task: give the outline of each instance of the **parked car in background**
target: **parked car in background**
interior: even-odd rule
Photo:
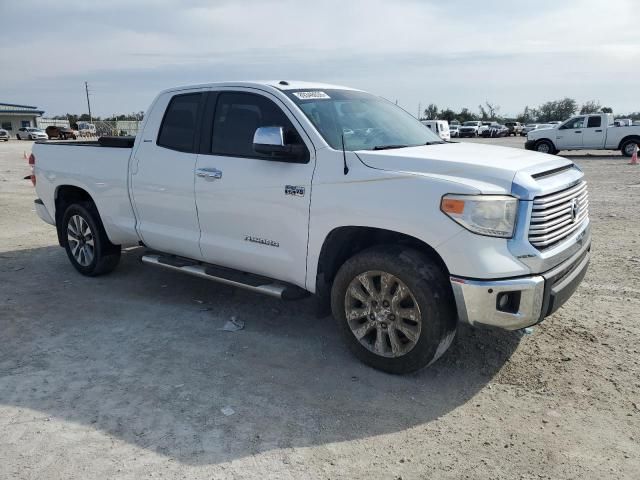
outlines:
[[[97,130],[95,124],[90,123],[82,121],[77,123],[77,128],[79,136],[84,137],[89,137],[96,136]]]
[[[441,138],[447,141],[451,139],[449,125],[446,120],[424,120],[420,122],[429,128]]]
[[[631,157],[636,148],[640,143],[640,126],[615,126],[612,114],[600,113],[588,115],[579,115],[571,118],[560,125],[555,125],[550,128],[538,128],[528,133],[525,148],[543,153],[555,154],[563,150],[579,150],[586,149],[609,150],[620,150],[623,155]]]
[[[482,137],[504,137],[509,136],[509,129],[504,125],[496,124],[492,124],[487,129],[482,132]]]
[[[454,138],[459,136],[459,124],[451,124],[450,126],[449,124],[450,136],[450,137]]]
[[[482,122],[478,121],[465,121],[459,129],[459,137],[476,137],[478,134],[478,129],[482,126]]]
[[[529,132],[539,128],[550,128],[554,126],[553,124],[547,123],[536,123],[532,124],[528,124],[524,126],[521,132],[521,136],[526,136]]]
[[[56,226],[57,238],[75,269],[89,277],[111,272],[119,262],[122,246],[143,244],[149,250],[140,257],[143,263],[288,300],[316,294],[324,308],[330,308],[350,349],[368,365],[393,373],[411,372],[437,361],[453,341],[458,323],[518,330],[538,323],[568,300],[584,277],[590,257],[590,228],[583,172],[569,160],[513,148],[444,141],[400,107],[377,96],[343,87],[303,82],[227,82],[161,91],[149,110],[142,130],[136,137],[104,137],[96,142],[36,142],[29,160],[37,196],[34,209],[45,222]],[[575,217],[570,226],[556,224],[552,213],[572,206]],[[90,288],[113,288],[114,282],[97,282]],[[48,256],[39,261],[60,263]]]
[[[483,136],[484,132],[489,130],[489,128],[493,125],[497,124],[497,122],[493,121],[483,121],[485,122],[481,122],[481,124],[478,129],[478,132],[477,132],[479,136]]]
[[[48,139],[48,137],[44,130],[36,128],[30,127],[22,127],[18,129],[16,136],[17,140],[31,140]]]
[[[509,131],[509,135],[513,135],[516,136],[521,134],[523,127],[523,125],[519,122],[505,122],[505,126],[507,127]]]
[[[0,130],[0,140],[7,141],[9,140],[9,133],[7,130],[1,129]]]
[[[615,119],[614,121],[614,125],[617,126],[623,127],[624,126],[631,126],[634,124],[633,123],[632,119],[627,118],[625,119]]]
[[[49,126],[44,130],[49,139],[56,138],[64,140],[71,139],[76,139],[77,135],[75,131],[70,128],[62,126]]]

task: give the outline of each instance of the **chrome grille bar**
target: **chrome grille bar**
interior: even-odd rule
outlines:
[[[584,180],[579,183],[559,192],[534,198],[529,230],[529,241],[535,247],[541,250],[548,248],[560,242],[579,229],[588,218],[588,197],[587,184]]]

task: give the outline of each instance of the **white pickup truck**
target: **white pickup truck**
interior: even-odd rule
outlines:
[[[516,330],[539,323],[570,297],[585,274],[590,256],[590,229],[586,183],[582,171],[569,160],[511,148],[445,142],[408,113],[384,99],[355,89],[311,83],[278,81],[206,84],[162,91],[152,103],[136,139],[103,138],[95,142],[36,143],[30,158],[38,199],[34,201],[39,217],[56,227],[59,241],[76,270],[91,277],[115,269],[123,246],[146,246],[142,262],[286,299],[315,293],[328,314],[330,308],[350,348],[362,361],[387,372],[402,373],[422,368],[439,358],[452,342],[458,322]]]
[[[548,128],[538,128],[528,132],[525,148],[543,153],[555,154],[564,150],[620,150],[623,155],[631,157],[636,146],[640,144],[640,126],[615,126],[613,114],[601,113],[600,114],[580,115],[573,117],[566,121]]]

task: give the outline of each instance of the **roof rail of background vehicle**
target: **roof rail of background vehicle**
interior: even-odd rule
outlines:
[[[160,94],[178,91],[203,88],[224,87],[241,87],[265,89],[265,87],[272,88],[283,91],[287,90],[308,89],[336,89],[358,91],[360,90],[349,87],[315,82],[291,80],[282,79],[284,80],[266,80],[244,81],[233,81],[217,82],[189,85],[178,86],[163,90]]]

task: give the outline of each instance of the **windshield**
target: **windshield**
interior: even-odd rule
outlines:
[[[28,128],[27,130],[30,132],[43,132],[43,130],[36,128]]]
[[[294,101],[331,147],[341,151],[343,137],[345,150],[368,150],[423,145],[433,143],[443,143],[439,136],[412,116],[396,105],[384,99],[364,92],[333,89],[324,90],[291,90],[283,92]]]
[[[478,124],[478,122],[476,121],[468,121],[463,123],[463,126],[477,126]]]

